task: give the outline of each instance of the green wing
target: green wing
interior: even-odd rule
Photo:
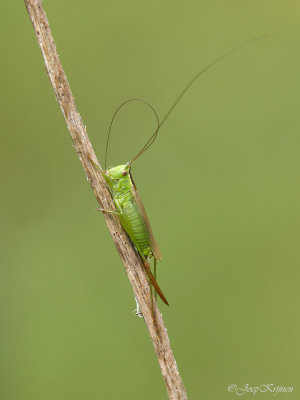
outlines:
[[[147,216],[145,208],[142,202],[141,198],[133,181],[131,174],[130,173],[130,177],[132,182],[132,186],[131,191],[134,198],[141,214],[146,224],[149,236],[150,246],[155,258],[158,260],[162,260],[162,255],[154,236],[149,220]]]

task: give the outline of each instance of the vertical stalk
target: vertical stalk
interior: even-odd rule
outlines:
[[[115,208],[105,181],[101,174],[95,168],[91,160],[101,168],[94,152],[81,117],[76,108],[75,101],[65,73],[60,62],[45,12],[42,6],[41,0],[24,0],[42,53],[46,69],[59,105],[63,114],[76,151],[97,200],[102,208],[111,210]],[[123,264],[144,317],[160,366],[170,400],[187,400],[187,395],[179,373],[162,317],[155,301],[153,301],[153,308],[156,318],[155,325],[152,318],[148,279],[144,271],[142,261],[135,251],[130,241],[116,216],[105,213],[105,219],[113,240],[122,260]]]

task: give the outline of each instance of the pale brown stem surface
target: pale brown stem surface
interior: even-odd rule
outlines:
[[[75,101],[66,76],[59,59],[46,15],[40,0],[24,0],[44,59],[46,70],[50,79],[56,97],[66,121],[74,146],[97,200],[102,208],[109,210],[115,209],[112,199],[104,179],[91,162],[92,159],[99,166],[98,161],[94,152],[81,117],[76,108]],[[110,214],[105,213],[105,219],[113,240],[121,258],[135,295],[138,301],[151,337],[158,359],[169,397],[173,400],[184,400],[188,398],[177,367],[166,330],[160,312],[154,300],[155,325],[152,317],[149,291],[148,278],[145,274],[141,260],[119,222],[118,218]]]

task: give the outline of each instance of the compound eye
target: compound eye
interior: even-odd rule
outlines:
[[[122,175],[125,176],[129,173],[125,170],[123,172],[122,170]]]

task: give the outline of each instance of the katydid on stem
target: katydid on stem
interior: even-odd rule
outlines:
[[[130,99],[121,104],[116,111],[111,121],[106,143],[105,164],[105,170],[101,172],[109,187],[117,211],[98,209],[104,212],[115,214],[119,217],[121,223],[140,256],[142,260],[147,275],[149,279],[152,313],[153,315],[153,305],[152,286],[163,302],[167,305],[169,305],[167,300],[156,281],[156,260],[162,260],[161,253],[155,239],[144,207],[133,180],[131,173],[131,167],[134,161],[142,155],[153,143],[156,139],[159,130],[183,96],[193,83],[208,70],[216,64],[235,52],[249,44],[266,37],[266,36],[256,38],[244,43],[220,56],[205,67],[190,81],[174,102],[160,123],[157,113],[153,107],[145,101],[140,99]],[[116,115],[122,106],[132,101],[138,101],[142,102],[151,108],[157,119],[157,128],[143,147],[129,162],[107,169],[106,165],[109,141],[112,125]],[[150,260],[153,256],[154,260],[154,274],[151,273]],[[137,307],[136,315],[143,317],[136,299]]]

